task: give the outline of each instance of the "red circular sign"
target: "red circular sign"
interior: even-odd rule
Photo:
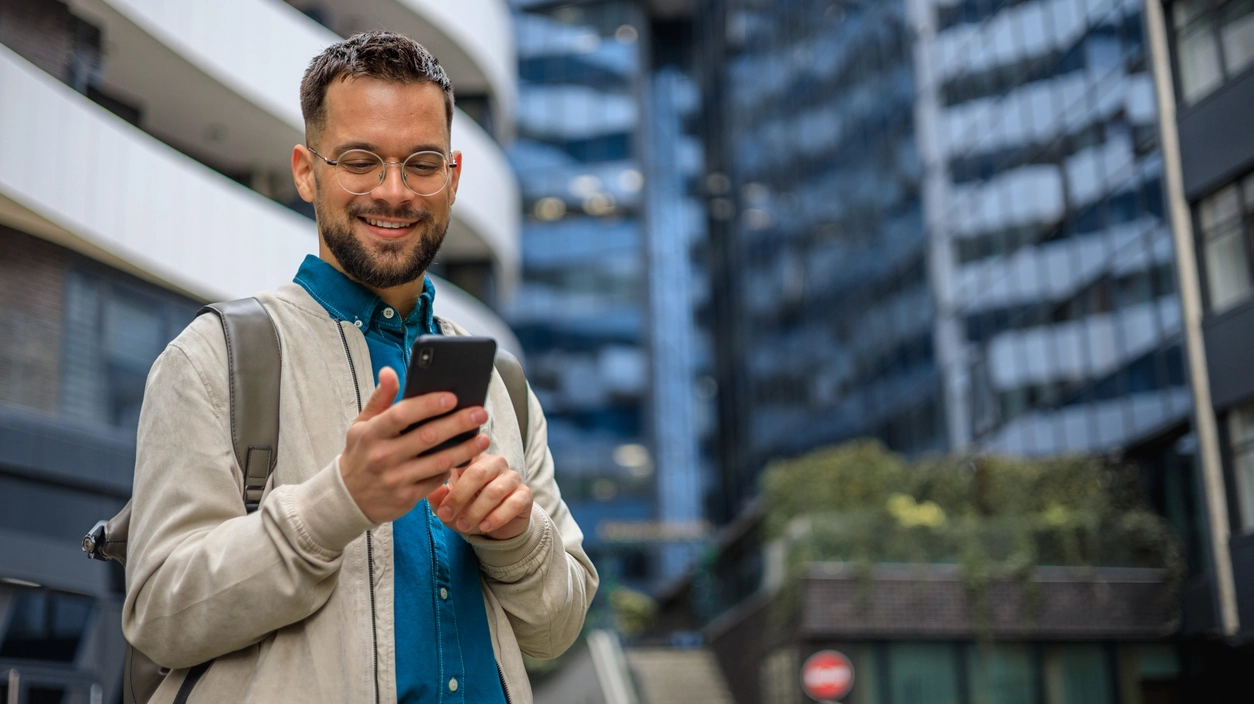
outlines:
[[[802,669],[801,678],[803,687],[806,694],[817,701],[828,702],[836,701],[848,694],[852,688],[854,677],[853,667],[849,659],[839,652],[831,650],[817,652],[808,658]]]

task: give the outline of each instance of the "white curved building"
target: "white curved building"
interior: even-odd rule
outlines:
[[[203,302],[246,296],[290,280],[305,255],[317,251],[316,227],[294,194],[289,167],[292,146],[304,140],[298,86],[309,59],[350,32],[370,28],[396,29],[420,41],[440,58],[459,92],[452,147],[462,150],[466,167],[439,267],[437,312],[520,353],[516,338],[493,309],[512,295],[519,271],[519,189],[499,143],[513,119],[515,62],[509,12],[503,0],[449,3],[421,0],[329,2],[319,11],[272,0],[170,2],[159,0],[31,0],[0,5],[0,320],[10,329],[0,348],[0,671],[16,667],[20,693],[52,687],[85,701],[115,701],[121,685],[120,583],[108,566],[83,560],[76,543],[95,520],[112,514],[129,495],[134,425],[148,364]],[[36,615],[58,613],[56,628]]]

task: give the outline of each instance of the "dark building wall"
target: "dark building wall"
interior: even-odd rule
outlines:
[[[1254,52],[1246,40],[1251,8],[1237,0],[1207,0],[1188,3],[1163,3],[1171,47],[1183,189],[1193,215],[1194,244],[1204,309],[1202,324],[1211,399],[1217,419],[1231,535],[1228,544],[1236,592],[1239,627],[1238,641],[1254,640],[1254,497],[1250,487],[1254,477],[1247,426],[1254,398],[1254,368],[1248,363],[1254,342],[1254,190],[1254,122],[1250,117],[1254,104]],[[1218,610],[1212,582],[1186,585],[1185,596],[1186,633],[1192,632],[1190,620],[1214,627]],[[1192,671],[1188,676],[1201,679],[1229,676],[1218,669],[1203,677]]]
[[[1254,139],[1249,139],[1253,131],[1249,117],[1254,110],[1254,72],[1249,72],[1192,110],[1182,115],[1179,121],[1182,165],[1186,195],[1190,198],[1200,197],[1247,170],[1254,161]]]
[[[0,0],[0,43],[13,50],[44,71],[64,81],[70,68],[74,48],[73,31],[76,21],[65,4],[56,0]]]
[[[11,332],[0,337],[0,402],[22,406],[45,413],[56,413],[58,404],[61,366],[63,297],[67,254],[65,250],[29,235],[0,225],[0,328]]]

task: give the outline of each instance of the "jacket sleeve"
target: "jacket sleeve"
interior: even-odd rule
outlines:
[[[303,483],[273,488],[255,513],[247,514],[242,500],[242,478],[233,452],[226,384],[225,342],[219,329],[201,324],[209,317],[198,320],[158,358],[149,375],[139,425],[131,523],[126,570],[127,588],[122,627],[129,642],[161,665],[175,669],[192,666],[258,642],[273,631],[306,618],[323,605],[334,588],[345,547],[372,526],[343,485],[336,460]],[[215,343],[222,348],[219,360],[212,351]]]
[[[561,497],[554,475],[554,462],[547,443],[547,424],[541,407],[533,392],[529,394],[530,438],[526,453],[526,482],[532,491],[535,503],[527,530],[517,537],[501,542],[479,537],[469,538],[476,551],[488,585],[505,610],[523,653],[538,658],[553,658],[564,652],[577,638],[598,585],[598,574],[582,547],[583,535]]]

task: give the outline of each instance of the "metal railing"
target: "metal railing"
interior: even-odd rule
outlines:
[[[88,674],[72,670],[61,670],[32,664],[28,666],[9,665],[2,680],[5,689],[3,704],[27,704],[32,698],[32,692],[38,692],[43,700],[47,694],[59,693],[62,704],[103,704],[104,696],[103,687]],[[6,671],[5,666],[0,666],[0,671]]]

